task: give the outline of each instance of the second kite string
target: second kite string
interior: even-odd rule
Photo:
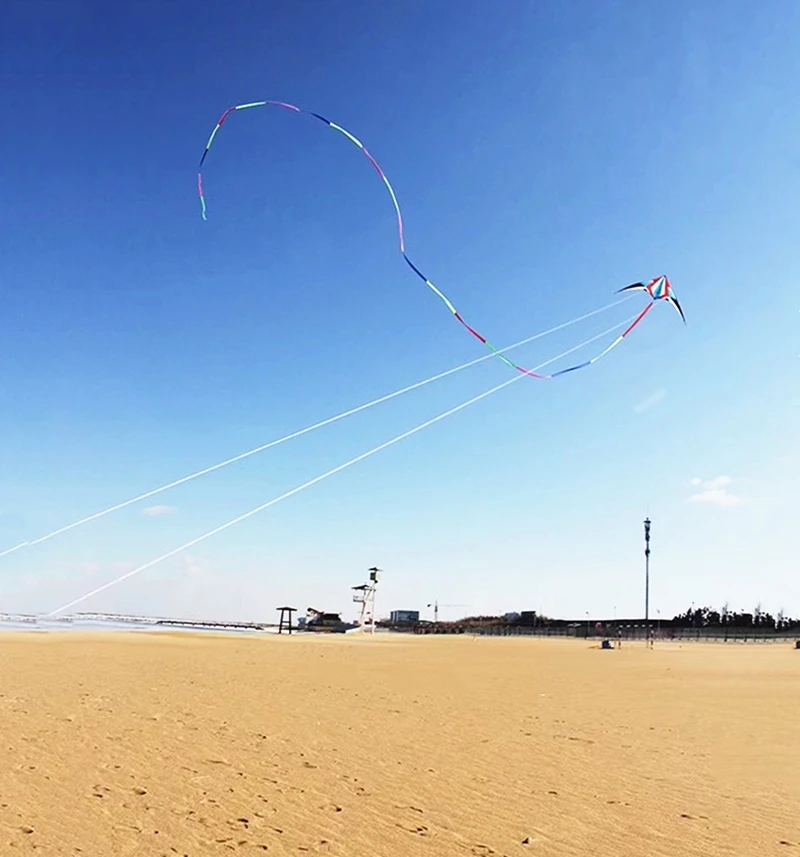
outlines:
[[[124,501],[111,506],[49,532],[32,540],[22,542],[0,552],[0,558],[25,548],[39,544],[61,534],[98,519],[106,515],[151,497],[286,442],[395,398],[492,358],[494,354],[487,354],[450,369],[439,373],[363,404],[322,420],[269,442]],[[632,295],[523,339],[499,350],[504,353],[571,326],[615,307],[630,300]]]
[[[45,618],[50,618],[106,590],[223,531],[349,467],[454,414],[526,377],[520,374],[474,397],[359,455],[235,518],[158,557],[131,570],[48,613]],[[635,315],[625,321],[619,323],[550,359],[540,364],[535,369],[542,368],[574,352],[630,322]]]

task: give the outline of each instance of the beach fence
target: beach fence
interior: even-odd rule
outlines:
[[[504,626],[473,626],[463,625],[453,629],[445,628],[417,629],[417,633],[453,633],[480,636],[569,638],[618,641],[644,641],[648,639],[646,626],[621,626],[615,628],[609,623],[600,628],[590,623],[582,622],[559,626],[548,627]],[[774,630],[751,628],[659,628],[653,624],[649,638],[655,641],[676,641],[716,643],[722,642],[739,643],[793,643],[796,649],[800,649],[796,631],[779,632]]]

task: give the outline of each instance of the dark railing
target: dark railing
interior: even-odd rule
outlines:
[[[600,640],[604,639],[630,641],[645,641],[647,637],[646,627],[619,627],[607,626],[601,631],[594,626],[581,625],[528,627],[524,626],[471,626],[467,625],[451,626],[427,625],[413,628],[414,632],[420,634],[463,634],[482,636],[518,637],[522,636],[589,639]],[[800,638],[800,633],[797,629],[788,631],[741,627],[671,628],[659,628],[654,624],[650,635],[654,641],[742,642],[791,642]]]

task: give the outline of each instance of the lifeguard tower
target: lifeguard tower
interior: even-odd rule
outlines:
[[[369,582],[367,583],[352,587],[353,593],[353,602],[361,604],[359,622],[360,630],[364,632],[368,631],[373,634],[375,630],[375,617],[374,608],[376,591],[381,571],[378,567],[373,567],[369,569]]]

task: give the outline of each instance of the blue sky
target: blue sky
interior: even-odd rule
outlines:
[[[258,109],[234,117],[219,136],[204,171],[210,220],[201,221],[194,185],[197,160],[216,119],[231,104],[263,99],[288,100],[330,117],[360,137],[389,174],[403,204],[409,255],[496,346],[506,345],[608,303],[619,286],[667,272],[687,314],[686,328],[667,306],[657,306],[631,338],[594,368],[551,383],[525,380],[85,603],[83,608],[263,619],[281,602],[351,611],[348,591],[373,563],[385,568],[381,610],[449,603],[450,613],[535,609],[558,615],[638,614],[642,608],[642,518],[653,522],[653,608],[670,615],[693,602],[800,612],[800,586],[789,536],[798,481],[800,309],[795,280],[800,181],[796,100],[800,11],[796,3],[483,2],[378,4],[362,2],[10,2],[0,37],[4,158],[0,179],[0,275],[5,321],[0,348],[0,540],[10,546],[327,416],[482,355],[482,350],[406,267],[398,253],[391,202],[369,165],[347,141],[310,119]],[[510,369],[492,360],[153,499],[170,512],[144,516],[144,503],[0,560],[0,610],[49,610],[507,379]],[[635,312],[643,298],[515,352],[528,366],[549,358]]]

